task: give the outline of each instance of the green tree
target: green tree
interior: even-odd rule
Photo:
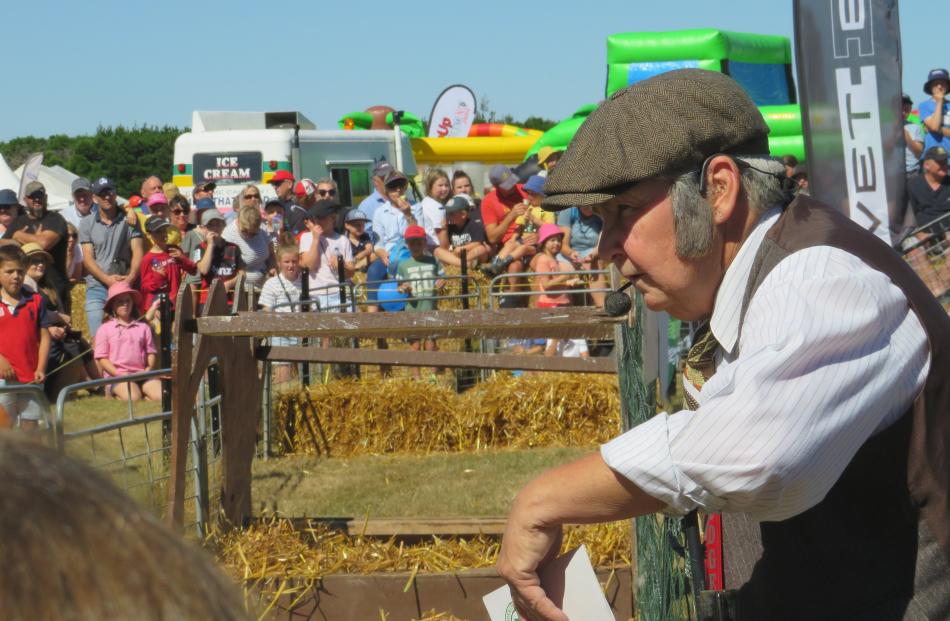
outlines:
[[[94,135],[74,136],[54,135],[44,139],[32,136],[18,137],[6,142],[0,142],[0,151],[13,169],[21,165],[31,153],[44,152],[44,164],[50,166],[59,165],[77,174],[92,179],[102,176],[108,176],[114,180],[120,195],[127,196],[138,191],[142,180],[149,175],[157,175],[166,179],[171,171],[175,138],[186,130],[169,126],[158,127],[146,126],[127,128],[122,126],[110,127],[100,126]]]

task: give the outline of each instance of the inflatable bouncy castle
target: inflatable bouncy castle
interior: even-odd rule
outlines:
[[[741,84],[760,109],[770,129],[769,143],[772,156],[793,154],[801,161],[805,159],[800,110],[797,104],[791,65],[792,52],[789,39],[779,36],[740,33],[715,29],[696,29],[665,32],[636,32],[611,35],[607,40],[607,80],[605,92],[607,98],[616,91],[663,72],[685,68],[697,68],[725,73]],[[586,117],[598,104],[586,105],[544,134],[528,152],[528,157],[544,145],[563,150]]]

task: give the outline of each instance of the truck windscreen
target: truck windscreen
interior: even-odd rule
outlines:
[[[212,181],[220,185],[229,184],[243,184],[260,182],[262,174],[262,156],[260,152],[234,152],[230,153],[209,153],[195,154],[193,158],[193,178],[196,183]]]

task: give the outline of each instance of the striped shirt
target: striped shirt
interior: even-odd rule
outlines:
[[[761,521],[785,520],[821,502],[865,440],[899,419],[923,387],[931,363],[926,334],[902,292],[886,277],[847,252],[822,245],[791,254],[771,271],[750,301],[740,337],[740,308],[755,257],[765,235],[781,213],[776,209],[764,214],[738,252],[719,287],[710,326],[721,347],[716,371],[697,394],[698,410],[659,414],[601,447],[601,453],[609,467],[667,505],[667,513],[678,516],[698,507],[711,511],[746,512]]]

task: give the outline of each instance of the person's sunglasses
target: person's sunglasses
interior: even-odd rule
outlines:
[[[41,200],[47,196],[44,192],[34,192],[34,193],[27,196],[29,198],[33,200]]]
[[[321,189],[316,192],[321,196],[331,196],[329,197],[335,196],[337,192],[336,189]]]
[[[258,194],[244,194],[243,197],[245,199],[255,199],[260,200],[262,195]]]
[[[180,208],[172,210],[172,214],[177,215],[186,215],[190,212]]]

